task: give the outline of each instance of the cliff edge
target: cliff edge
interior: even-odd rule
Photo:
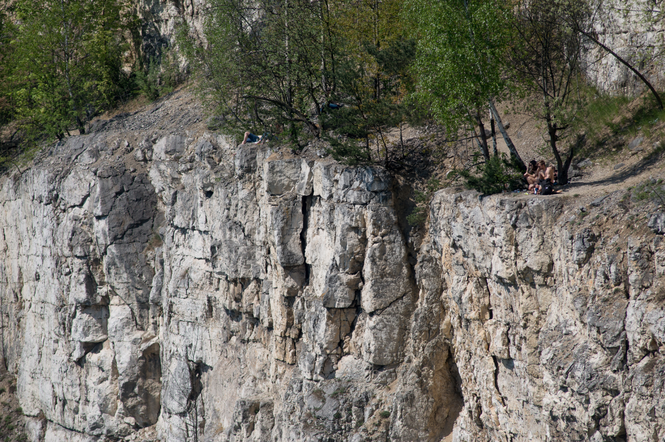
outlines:
[[[290,156],[270,145],[233,146],[226,138],[207,132],[197,107],[188,105],[186,93],[148,109],[97,123],[90,133],[55,144],[28,170],[0,178],[0,317],[2,321],[2,362],[17,378],[17,393],[32,441],[164,440],[169,441],[397,441],[662,440],[665,436],[665,241],[665,212],[656,203],[632,198],[628,189],[592,198],[505,196],[479,197],[476,192],[442,190],[432,200],[427,231],[418,242],[409,237],[396,180],[379,167],[347,167],[326,159]]]

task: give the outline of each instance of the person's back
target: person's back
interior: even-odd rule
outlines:
[[[549,179],[553,184],[556,180],[555,178],[556,172],[555,174],[556,170],[551,164],[545,171],[544,175],[546,180],[547,179]]]

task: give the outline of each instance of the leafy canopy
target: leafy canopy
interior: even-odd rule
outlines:
[[[419,98],[431,104],[433,114],[451,130],[457,129],[462,122],[467,121],[481,109],[487,106],[488,100],[502,97],[505,93],[507,85],[504,74],[505,53],[510,43],[510,11],[504,1],[496,0],[406,0],[405,14],[418,41],[418,48],[415,67],[419,77]]]
[[[401,106],[406,90],[407,67],[415,54],[413,41],[406,40],[397,19],[402,0],[342,2],[296,0],[260,1],[214,0],[205,27],[205,44],[198,44],[194,38],[183,38],[188,58],[200,80],[202,96],[214,111],[226,119],[221,129],[239,136],[247,129],[259,134],[264,131],[283,132],[295,148],[301,147],[308,138],[323,136],[332,142],[334,156],[353,162],[385,159],[385,145],[380,145],[382,127],[398,125],[406,116]]]
[[[113,106],[127,78],[122,72],[122,54],[125,48],[122,36],[123,28],[123,4],[118,0],[16,0],[13,5],[16,20],[9,56],[3,63],[7,71],[11,99],[15,107],[16,117],[28,123],[34,133],[54,135],[61,138],[74,126],[83,132],[85,122],[100,110]]]
[[[311,133],[318,133],[318,128],[311,116],[312,111],[319,108],[322,104],[334,50],[326,37],[329,31],[321,3],[301,0],[260,1],[213,0],[204,33],[206,44],[200,45],[193,39],[184,38],[185,51],[195,70],[200,76],[204,99],[219,114],[226,118],[226,128],[232,131],[252,130],[259,133],[272,125],[286,125],[292,141],[297,143],[301,132],[306,129]]]

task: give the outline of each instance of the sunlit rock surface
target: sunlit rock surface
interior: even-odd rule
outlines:
[[[435,193],[423,240],[414,241],[394,179],[380,167],[347,167],[322,158],[277,153],[272,145],[237,147],[205,130],[196,107],[184,105],[186,93],[144,111],[99,123],[95,132],[52,145],[29,170],[11,172],[0,179],[0,303],[2,326],[2,361],[18,378],[16,394],[29,421],[30,438],[36,441],[162,440],[167,441],[405,441],[662,440],[665,436],[665,248],[662,210],[650,204],[633,205],[619,192],[589,203],[566,197],[494,196],[480,199],[477,193],[446,190]]]

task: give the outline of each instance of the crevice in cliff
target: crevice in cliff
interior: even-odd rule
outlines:
[[[410,295],[411,294],[407,291],[399,297],[392,301],[387,305],[385,307],[379,308],[376,309],[371,312],[367,312],[368,316],[373,316],[379,314],[381,314],[388,309],[400,301],[406,296]]]
[[[493,373],[494,385],[496,392],[497,390],[499,401],[500,399],[501,404],[505,407],[506,403],[505,405],[504,399],[499,387],[498,382],[499,369],[498,360],[496,356],[492,355],[493,362],[494,366],[494,375]]]
[[[312,195],[302,196],[302,211],[303,221],[302,228],[300,234],[301,250],[303,258],[304,267],[305,273],[304,277],[303,286],[308,286],[309,284],[311,268],[311,265],[307,263],[306,255],[307,239],[307,235],[310,213],[312,202]]]

